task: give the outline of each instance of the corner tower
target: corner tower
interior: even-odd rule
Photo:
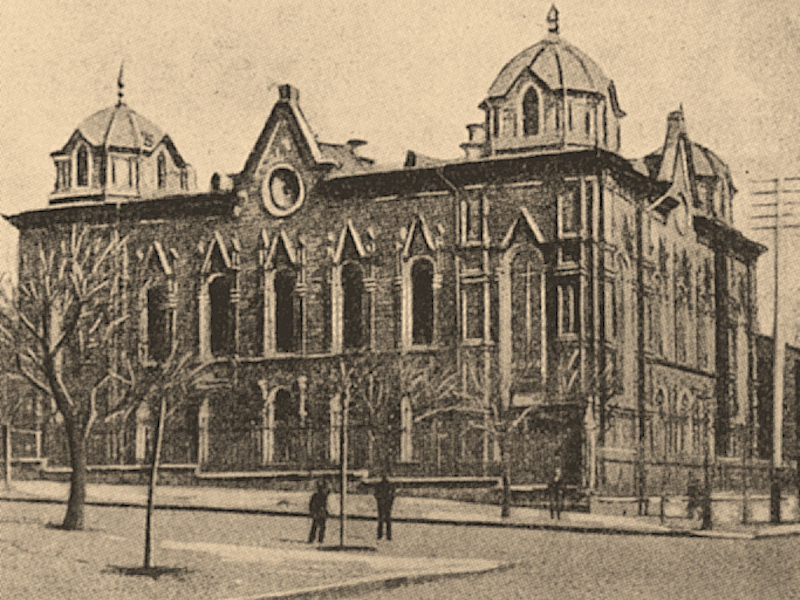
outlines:
[[[560,36],[558,10],[552,5],[547,17],[549,33],[544,39],[520,53],[505,65],[489,89],[487,97],[479,106],[485,113],[484,124],[468,125],[469,141],[462,146],[470,158],[519,152],[546,151],[595,147],[617,153],[621,147],[620,120],[626,114],[620,108],[614,84],[592,59]]]
[[[97,112],[81,122],[61,149],[51,153],[56,171],[55,187],[49,196],[49,204],[61,204],[69,202],[121,202],[194,192],[196,187],[195,174],[192,168],[183,158],[168,135],[149,120],[130,109],[123,100],[122,68],[118,80],[118,101],[115,105]]]

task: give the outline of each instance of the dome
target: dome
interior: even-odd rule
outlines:
[[[547,17],[549,33],[544,39],[519,53],[503,67],[490,87],[486,98],[479,107],[485,112],[484,124],[470,127],[483,129],[482,135],[470,134],[470,141],[462,146],[469,156],[487,156],[511,152],[531,152],[599,148],[619,154],[621,143],[620,120],[626,115],[619,106],[614,85],[591,58],[559,36],[558,10],[552,6]]]
[[[522,73],[529,70],[545,84],[551,91],[564,90],[586,92],[608,97],[618,118],[625,115],[619,107],[613,82],[607,78],[597,63],[579,49],[559,36],[557,19],[554,26],[552,20],[550,31],[546,38],[521,52],[505,65],[491,86],[488,93],[489,98],[505,96]]]
[[[146,152],[150,152],[164,137],[162,130],[148,120],[131,109],[124,103],[120,102],[116,105],[97,112],[90,116],[80,123],[76,130],[94,147],[112,147]]]

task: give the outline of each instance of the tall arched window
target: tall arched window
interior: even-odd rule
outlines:
[[[231,314],[231,303],[230,299],[231,285],[229,276],[220,274],[214,277],[210,282],[208,286],[210,325],[209,329],[210,337],[210,349],[213,356],[229,353],[232,349],[233,332]]]
[[[430,259],[422,258],[414,262],[411,269],[412,313],[412,343],[416,345],[429,345],[433,343],[434,316],[434,303],[433,286],[434,266]]]
[[[295,332],[295,297],[294,292],[295,288],[296,274],[294,270],[282,269],[275,274],[274,284],[275,296],[275,343],[277,352],[295,352],[297,348]]]
[[[341,274],[342,288],[342,335],[343,347],[347,349],[356,349],[362,347],[365,341],[363,305],[363,296],[364,292],[363,273],[361,265],[355,262],[349,262],[342,266]]]
[[[169,356],[172,349],[172,315],[168,305],[167,289],[163,286],[153,286],[147,290],[147,354],[149,359],[158,362],[164,362]]]
[[[535,89],[531,87],[526,92],[523,98],[522,106],[523,112],[523,131],[526,136],[538,135],[539,131],[539,100],[538,95]]]
[[[81,145],[78,150],[76,158],[77,182],[77,186],[85,187],[89,185],[89,156],[87,148],[85,145]]]
[[[167,181],[167,170],[166,159],[163,153],[158,155],[157,162],[157,184],[159,189],[165,188]]]
[[[297,404],[294,400],[290,391],[284,388],[279,388],[273,398],[273,447],[272,456],[274,462],[289,462],[293,459],[292,442],[298,432],[299,420]]]

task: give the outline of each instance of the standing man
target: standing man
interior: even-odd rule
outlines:
[[[324,538],[328,513],[327,501],[329,492],[326,484],[324,480],[318,480],[316,490],[311,498],[309,506],[309,515],[312,520],[311,528],[308,539],[308,543],[313,543],[316,536],[318,536],[318,542],[322,544]]]
[[[395,495],[395,486],[389,482],[387,476],[384,474],[379,482],[375,487],[374,493],[376,500],[378,513],[377,536],[379,540],[383,537],[384,523],[386,527],[386,539],[391,542],[392,536],[392,522],[391,513]]]

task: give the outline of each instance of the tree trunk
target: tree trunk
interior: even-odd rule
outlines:
[[[502,495],[501,518],[508,518],[510,515],[511,493],[510,488],[510,468],[509,451],[507,441],[507,435],[505,434],[501,440],[501,460],[503,468],[503,477],[502,482],[503,486]]]
[[[71,467],[70,490],[66,514],[61,527],[66,530],[81,530],[84,526],[84,509],[86,497],[87,473],[87,464],[86,441],[78,425],[73,418],[65,416],[64,422],[68,439]]]
[[[152,561],[152,520],[154,509],[154,500],[155,488],[157,484],[158,470],[160,463],[160,457],[163,439],[163,432],[166,415],[166,398],[162,396],[160,410],[157,421],[155,447],[153,453],[148,493],[145,539],[144,560],[143,567],[150,570],[153,566]]]

